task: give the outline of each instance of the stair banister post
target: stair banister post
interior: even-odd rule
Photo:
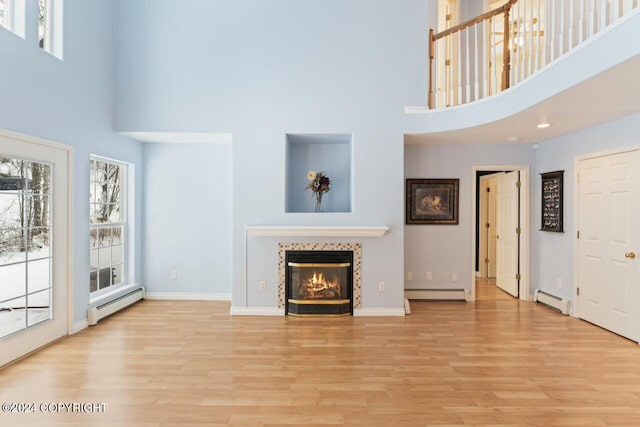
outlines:
[[[433,64],[435,53],[434,30],[430,28],[429,33],[429,83],[428,104],[430,109],[435,108],[434,93],[434,71]]]
[[[510,7],[506,7],[504,11],[504,30],[503,61],[502,84],[501,90],[509,89],[510,83],[510,75],[511,63],[510,52],[510,22],[509,24],[510,16]]]

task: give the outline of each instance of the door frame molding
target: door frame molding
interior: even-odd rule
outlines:
[[[67,235],[67,260],[67,308],[66,312],[67,317],[66,322],[67,335],[74,333],[74,289],[73,240],[74,231],[73,226],[73,197],[74,183],[73,179],[74,173],[74,149],[72,146],[44,139],[10,131],[0,128],[0,137],[3,137],[46,147],[57,149],[66,152],[67,168]]]
[[[579,253],[577,233],[579,224],[578,205],[579,207],[579,185],[578,178],[580,162],[585,160],[635,151],[640,151],[640,144],[622,147],[574,156],[573,183],[574,192],[573,197],[573,226],[572,230],[573,248],[573,289],[570,313],[571,317],[579,318],[579,301],[577,293],[578,285],[578,271]]]
[[[475,207],[478,202],[476,199],[476,171],[483,171],[499,170],[508,171],[520,170],[520,179],[521,183],[520,194],[520,225],[521,231],[519,244],[520,248],[520,273],[521,277],[519,285],[519,300],[528,301],[532,300],[532,296],[530,293],[530,209],[531,203],[530,199],[531,195],[530,184],[530,165],[474,165],[472,168],[472,191],[471,228],[472,244],[471,287],[467,301],[475,301],[476,293],[475,289],[476,271],[475,265],[476,253],[475,245],[476,231],[476,211]]]

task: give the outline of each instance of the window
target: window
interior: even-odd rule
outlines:
[[[62,60],[62,34],[63,0],[38,0],[39,7],[38,10],[38,39],[39,47]]]
[[[24,38],[24,25],[25,21],[24,17],[25,9],[25,0],[0,0],[0,26]]]
[[[50,223],[51,203],[51,166],[48,164],[0,156],[0,313],[0,338],[22,330],[51,318],[51,295],[52,283],[51,276],[52,254],[50,247],[52,228]]]
[[[92,294],[126,282],[126,254],[127,250],[126,237],[127,230],[126,193],[127,166],[121,163],[96,157],[92,157],[90,161],[90,290]]]
[[[12,29],[10,12],[11,4],[11,0],[0,0],[0,25],[8,29]]]

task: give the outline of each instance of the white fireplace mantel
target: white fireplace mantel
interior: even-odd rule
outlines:
[[[247,226],[245,229],[248,235],[267,237],[380,237],[384,236],[389,229],[389,226]]]

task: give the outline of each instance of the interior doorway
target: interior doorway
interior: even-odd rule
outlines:
[[[474,177],[473,200],[474,209],[473,228],[475,242],[473,256],[474,264],[473,273],[474,279],[490,279],[486,283],[493,284],[514,297],[524,300],[530,300],[529,289],[529,196],[529,166],[477,166],[473,168]],[[470,300],[475,300],[475,286]],[[503,196],[499,196],[501,185]]]
[[[475,207],[476,211],[476,255],[475,257],[477,278],[495,278],[497,265],[496,258],[496,201],[495,197],[497,192],[497,176],[507,171],[476,171],[476,198],[477,202]]]

